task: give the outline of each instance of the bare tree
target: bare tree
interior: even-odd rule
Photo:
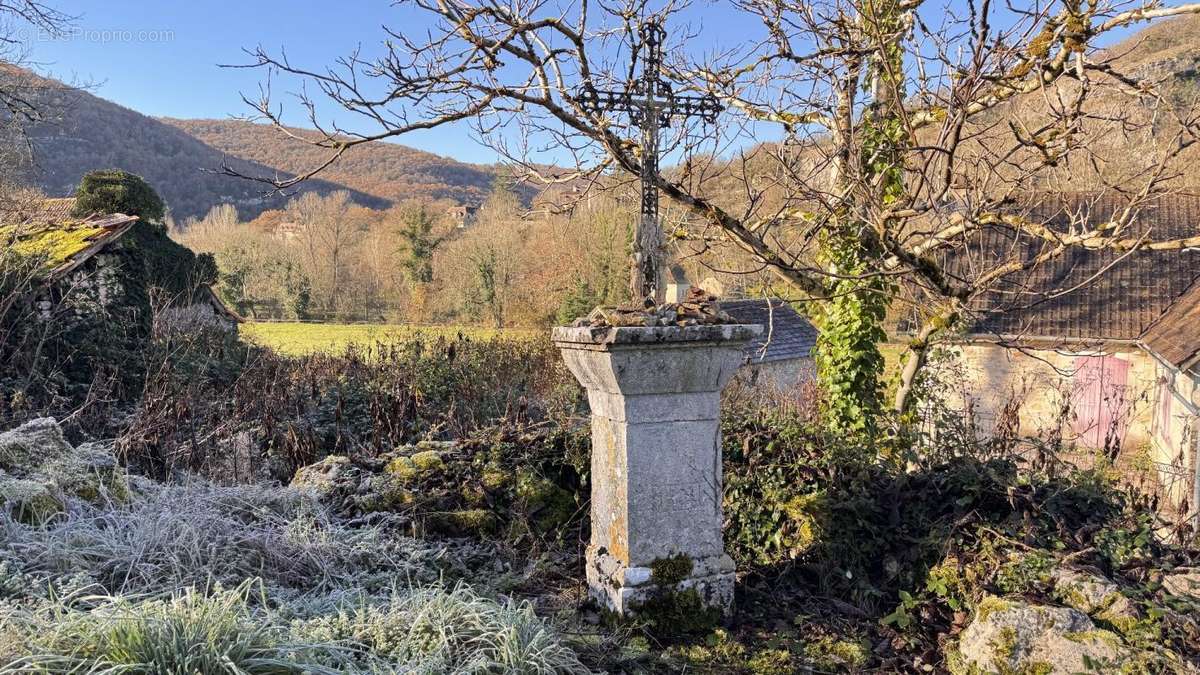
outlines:
[[[414,0],[434,23],[429,32],[386,31],[383,55],[367,58],[357,51],[327,69],[309,69],[259,48],[251,65],[304,80],[374,129],[359,134],[318,119],[313,98],[300,97],[321,137],[301,139],[329,149],[328,160],[290,179],[270,181],[280,190],[315,175],[357,145],[452,123],[469,123],[477,136],[544,182],[609,184],[641,174],[644,154],[627,117],[590,112],[585,91],[619,88],[631,78],[640,20],[653,15],[673,32],[663,75],[676,81],[676,91],[715,95],[727,108],[714,127],[677,123],[661,137],[668,156],[689,158],[676,169],[655,172],[659,191],[691,214],[679,241],[701,251],[720,244],[778,278],[819,317],[818,370],[830,401],[830,424],[838,431],[871,431],[882,407],[880,343],[886,314],[904,303],[919,316],[894,407],[904,411],[931,342],[970,313],[971,303],[1000,284],[1079,247],[1125,251],[1195,245],[1199,240],[1158,240],[1140,218],[1146,207],[1179,186],[1180,170],[1200,130],[1195,104],[1165,95],[1156,74],[1130,63],[1126,50],[1101,48],[1118,31],[1154,20],[1200,12],[1200,4],[1165,5],[1155,0],[1060,0],[1002,5],[988,0],[944,4],[917,0],[738,0],[725,8],[756,19],[759,31],[713,53],[689,48],[704,37],[686,26],[688,8],[670,2],[655,11],[642,0],[610,4],[441,0]],[[1096,220],[1085,210],[1073,213],[1068,227],[1050,227],[1027,196],[1082,187],[1118,198],[1122,205]],[[992,230],[1038,244],[1034,255],[976,246]],[[547,171],[525,149],[553,146],[575,158],[575,169]],[[269,87],[251,104],[260,116],[284,128]],[[1138,154],[1112,153],[1114,137],[1139,146]],[[781,140],[754,148],[763,136]]]
[[[329,311],[335,315],[339,308],[339,300],[345,291],[343,287],[349,255],[359,241],[364,230],[363,224],[352,216],[349,192],[339,190],[324,197],[314,192],[305,192],[289,202],[286,210],[289,217],[299,228],[299,243],[302,248],[312,278],[323,279],[323,289]]]

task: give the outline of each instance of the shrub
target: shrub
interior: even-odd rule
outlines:
[[[82,216],[117,213],[139,216],[143,220],[151,222],[161,222],[165,214],[166,207],[161,199],[151,186],[141,177],[118,169],[92,171],[84,175],[77,191],[73,215]]]
[[[156,346],[150,359],[163,365],[152,368],[142,401],[118,445],[131,463],[157,477],[179,469],[193,470],[221,480],[246,481],[268,477],[286,482],[299,468],[331,454],[371,459],[402,445],[429,438],[457,439],[500,422],[522,424],[574,413],[581,404],[581,395],[549,341],[440,339],[378,345],[369,349],[351,347],[339,355],[281,356],[270,351],[214,340],[177,336]]]

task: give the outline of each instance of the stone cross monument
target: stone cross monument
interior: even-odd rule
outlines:
[[[665,289],[662,255],[663,240],[658,215],[659,130],[668,126],[672,117],[697,116],[712,124],[722,108],[714,96],[675,95],[669,82],[661,77],[662,52],[665,30],[657,20],[650,20],[641,26],[642,75],[623,91],[598,90],[588,85],[577,94],[581,107],[597,116],[609,111],[629,113],[632,123],[641,128],[641,213],[633,238],[633,261],[631,279],[631,292],[634,299],[650,297],[661,303]],[[637,55],[635,51],[633,67],[636,67]]]
[[[677,613],[723,615],[732,608],[735,567],[723,549],[722,470],[719,427],[720,393],[744,361],[743,344],[761,331],[761,326],[673,322],[650,311],[643,326],[614,327],[607,325],[554,328],[553,337],[572,373],[587,390],[592,422],[591,491],[591,540],[587,552],[586,573],[592,598],[620,615],[667,603]],[[597,116],[604,111],[626,112],[642,130],[642,208],[634,241],[633,298],[662,302],[665,289],[661,234],[658,221],[658,133],[673,115],[699,115],[711,121],[721,109],[713,97],[674,96],[669,83],[659,77],[664,29],[655,21],[642,26],[643,75],[623,92],[584,90],[579,97],[582,105]]]
[[[592,423],[591,487],[591,539],[586,556],[586,573],[592,597],[612,611],[625,615],[656,601],[724,615],[732,608],[735,568],[723,548],[722,471],[719,424],[720,393],[744,361],[743,344],[762,330],[756,324],[640,327],[555,327],[553,337],[572,373],[587,390]]]

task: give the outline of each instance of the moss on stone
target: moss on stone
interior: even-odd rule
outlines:
[[[431,514],[426,519],[427,526],[434,531],[454,536],[479,536],[493,534],[499,529],[499,522],[494,513],[485,509],[467,509]]]
[[[50,272],[59,267],[90,246],[94,238],[107,232],[102,228],[83,225],[78,221],[72,221],[48,225],[22,226],[0,224],[0,241],[11,241],[13,252],[33,258],[40,263],[46,272]]]
[[[805,645],[805,656],[818,670],[827,671],[858,670],[865,666],[869,658],[869,648],[861,642],[825,637]]]
[[[783,505],[783,509],[794,526],[790,539],[789,547],[795,553],[801,552],[812,546],[816,541],[819,535],[819,523],[825,508],[825,496],[823,492],[794,496]]]
[[[652,581],[662,586],[672,586],[688,578],[694,569],[694,562],[684,553],[669,557],[656,559],[649,564],[652,572]]]
[[[530,516],[531,525],[536,532],[549,532],[569,522],[576,511],[574,496],[551,481],[532,472],[525,471],[518,474],[516,485],[516,497],[523,502],[524,511]]]
[[[1089,631],[1071,632],[1065,633],[1064,637],[1069,640],[1080,643],[1099,642],[1120,651],[1124,646],[1119,636],[1110,631],[1099,629],[1087,630]]]
[[[44,524],[65,511],[65,504],[52,485],[38,480],[17,478],[0,474],[0,501],[15,520],[25,524],[39,526]]]
[[[440,472],[446,468],[446,464],[440,452],[433,450],[425,450],[411,455],[411,461],[414,467],[419,471],[423,473]]]
[[[1012,603],[994,596],[987,596],[980,601],[976,606],[976,620],[985,620],[992,614],[998,612],[1007,611],[1013,607]]]
[[[80,446],[74,453],[48,462],[39,467],[37,473],[59,487],[64,494],[77,497],[94,504],[106,501],[125,504],[131,496],[126,474],[111,453],[86,444]]]
[[[731,637],[727,631],[721,628],[716,628],[706,636],[702,644],[690,644],[680,645],[669,648],[668,652],[685,662],[676,666],[686,665],[690,668],[676,667],[675,670],[685,670],[696,669],[702,672],[719,672],[732,670],[745,663],[748,650],[742,643]]]
[[[1018,635],[1016,629],[1010,626],[1005,626],[1000,629],[999,633],[990,645],[994,651],[994,665],[1001,665],[1006,668],[1014,656],[1016,648],[1018,644]]]
[[[385,467],[385,472],[403,482],[410,482],[421,477],[439,474],[445,471],[447,465],[439,452],[432,450],[417,452],[410,455],[399,455],[390,460]]]
[[[489,463],[484,469],[481,475],[481,482],[487,490],[495,491],[502,490],[512,482],[513,478],[511,474],[491,463]]]
[[[402,483],[399,479],[389,474],[384,474],[368,479],[364,493],[357,500],[359,509],[365,512],[382,511],[393,511],[410,504],[414,501],[414,496]]]
[[[706,605],[699,592],[694,587],[682,590],[668,589],[659,589],[652,597],[633,608],[638,618],[645,621],[656,634],[663,636],[677,636],[701,634],[710,631],[720,621],[720,610]]]
[[[747,661],[747,667],[753,675],[788,675],[797,672],[798,668],[791,653],[784,649],[767,649],[758,652]]]
[[[410,456],[398,456],[389,461],[385,467],[385,472],[403,482],[410,481],[418,475],[418,470]]]

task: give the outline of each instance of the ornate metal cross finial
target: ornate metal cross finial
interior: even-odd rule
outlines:
[[[629,113],[632,124],[642,129],[641,186],[641,214],[634,238],[634,253],[631,288],[635,298],[651,298],[660,303],[664,290],[663,241],[658,215],[659,129],[669,127],[671,117],[701,117],[705,122],[714,123],[722,108],[714,96],[674,95],[670,82],[661,77],[662,47],[666,33],[658,19],[652,19],[642,25],[640,31],[642,70],[641,76],[629,84],[624,91],[598,90],[586,85],[578,94],[578,101],[585,111],[598,116],[608,111]],[[635,67],[638,56],[636,51],[633,57]]]

